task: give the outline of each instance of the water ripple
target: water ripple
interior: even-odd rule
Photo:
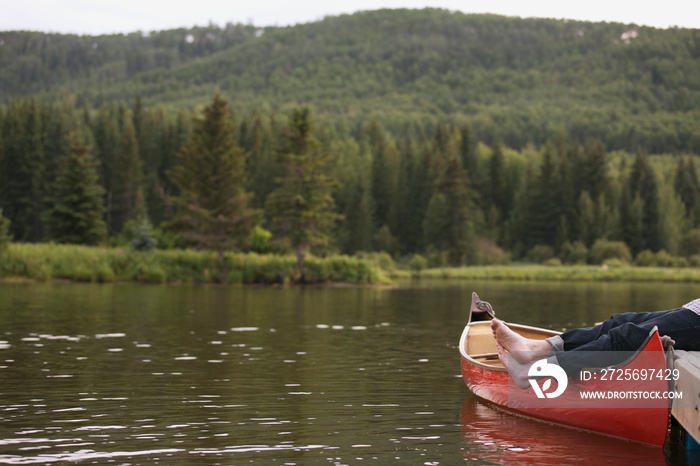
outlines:
[[[131,451],[101,452],[90,450],[79,450],[75,452],[67,453],[41,455],[33,457],[28,457],[13,455],[0,455],[0,463],[9,464],[33,464],[59,462],[65,461],[72,462],[76,462],[94,459],[105,459],[121,457],[126,457],[150,455],[169,454],[186,451],[181,449],[155,449],[153,450]]]

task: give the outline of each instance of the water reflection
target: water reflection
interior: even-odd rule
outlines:
[[[464,452],[465,456],[500,464],[529,465],[593,464],[600,465],[638,464],[658,465],[666,463],[663,449],[638,444],[574,430],[520,417],[499,410],[478,400],[475,396],[469,396],[464,401],[461,412],[460,425],[469,446]]]

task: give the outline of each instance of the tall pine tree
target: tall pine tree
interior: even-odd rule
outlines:
[[[689,158],[686,162],[682,156],[679,160],[674,181],[674,186],[675,192],[680,198],[684,205],[687,217],[690,218],[691,226],[697,228],[700,224],[700,186],[694,164],[693,159]]]
[[[203,118],[195,119],[189,142],[177,154],[177,163],[170,176],[180,190],[180,195],[172,198],[178,210],[176,223],[182,230],[184,235],[204,248],[218,251],[219,280],[225,281],[224,254],[226,250],[239,248],[245,244],[253,228],[259,223],[261,212],[247,207],[251,196],[246,190],[247,180],[245,169],[246,156],[238,144],[234,126],[229,114],[228,103],[217,91],[210,104],[203,109]]]
[[[285,173],[277,179],[277,188],[267,197],[266,210],[273,230],[288,241],[296,253],[300,281],[304,283],[304,258],[311,247],[327,244],[330,231],[334,224],[341,216],[334,212],[334,201],[332,194],[337,186],[336,181],[325,173],[325,168],[331,157],[322,152],[314,135],[311,111],[308,106],[294,109],[290,117],[286,140],[279,156],[279,161]]]
[[[447,257],[449,264],[454,266],[472,262],[474,255],[474,241],[475,237],[473,193],[470,188],[470,182],[466,172],[457,158],[451,158],[447,162],[444,172],[429,203],[423,227],[427,241],[439,250],[447,252]]]
[[[55,186],[55,196],[56,202],[50,213],[50,222],[51,236],[56,242],[95,245],[104,240],[106,231],[103,219],[104,209],[102,198],[104,190],[98,182],[96,164],[90,155],[86,146],[79,137],[74,135],[70,155],[59,162],[59,170]]]
[[[529,207],[527,239],[525,244],[530,248],[539,245],[555,246],[557,238],[557,233],[560,228],[562,207],[557,176],[557,168],[549,146],[545,151],[539,173],[531,187],[532,191],[532,202]]]
[[[2,210],[0,207],[0,253],[7,249],[9,242],[11,241],[11,237],[9,233],[10,221],[2,215]]]
[[[623,238],[635,255],[641,251],[647,249],[657,251],[661,248],[659,200],[657,183],[654,173],[645,156],[641,154],[637,154],[628,177],[626,185],[623,192],[621,208],[621,217]]]

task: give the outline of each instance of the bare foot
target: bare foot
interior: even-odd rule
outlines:
[[[530,387],[528,376],[529,367],[532,365],[528,363],[523,364],[510,357],[507,351],[499,344],[497,344],[499,358],[501,362],[520,389],[525,390]]]
[[[528,339],[518,334],[512,330],[502,321],[494,317],[491,322],[492,331],[498,345],[502,346],[504,350],[508,351],[512,357],[522,364],[529,363],[542,358],[550,356],[553,354],[551,345],[546,340],[538,340]]]

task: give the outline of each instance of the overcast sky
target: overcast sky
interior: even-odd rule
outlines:
[[[0,0],[0,30],[27,30],[98,35],[122,32],[147,31],[206,25],[210,22],[222,26],[229,22],[251,23],[257,26],[282,26],[319,20],[325,16],[384,8],[422,8],[430,6],[471,13],[492,13],[510,16],[560,18],[629,23],[665,28],[675,26],[700,29],[700,0],[665,0],[657,3],[641,0],[576,0],[483,0],[479,1],[457,0],[432,1],[428,0],[300,0],[290,1],[268,0],[12,0]]]

